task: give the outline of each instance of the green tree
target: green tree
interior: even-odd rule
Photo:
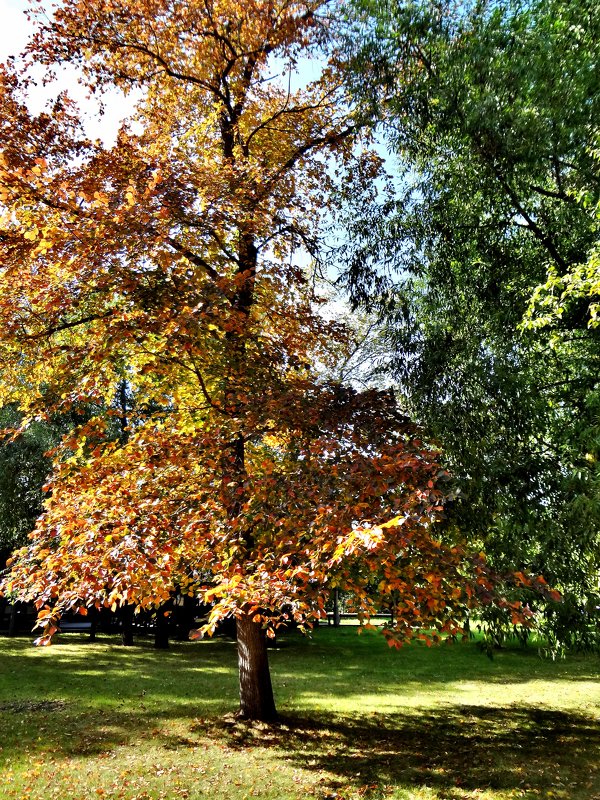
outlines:
[[[578,641],[587,643],[587,612],[597,605],[600,550],[598,331],[589,325],[598,299],[594,271],[598,234],[596,210],[600,193],[596,148],[600,107],[597,74],[600,21],[596,2],[435,2],[381,3],[354,2],[356,29],[362,40],[356,47],[354,89],[366,112],[381,121],[401,164],[404,195],[376,227],[373,219],[349,221],[355,242],[348,250],[346,277],[357,301],[384,297],[391,345],[396,354],[393,370],[411,410],[439,441],[463,494],[449,520],[484,542],[498,565],[538,566],[565,589],[585,624]],[[555,632],[562,627],[553,609]]]
[[[53,463],[52,454],[64,437],[70,434],[93,415],[103,415],[107,422],[107,435],[110,439],[119,440],[126,436],[128,416],[135,406],[135,400],[126,381],[122,380],[117,386],[113,401],[108,406],[75,405],[67,412],[60,414],[45,414],[42,410],[36,419],[26,421],[24,415],[13,405],[7,405],[0,409],[0,430],[4,432],[4,438],[0,442],[0,551],[3,563],[13,550],[24,545],[43,509],[43,503],[48,494],[44,488],[51,476]],[[53,401],[48,397],[49,406]]]
[[[35,423],[27,428],[21,435],[0,444],[0,550],[4,562],[12,550],[26,542],[27,534],[33,529],[37,517],[41,514],[44,495],[42,488],[51,473],[51,459],[45,454],[58,440],[57,431],[46,423]],[[8,406],[0,410],[0,428],[13,429],[19,426],[23,416],[13,407]]]

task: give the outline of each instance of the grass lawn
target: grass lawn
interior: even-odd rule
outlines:
[[[92,798],[135,800],[282,798],[433,800],[548,798],[556,800],[600,800],[600,660],[596,657],[573,657],[557,662],[539,660],[534,649],[501,651],[491,662],[471,643],[430,649],[417,645],[391,652],[377,633],[359,635],[350,627],[320,629],[308,640],[294,634],[280,640],[270,659],[281,724],[238,724],[233,717],[237,694],[235,645],[225,639],[173,645],[170,651],[156,651],[147,643],[125,649],[108,637],[93,644],[72,633],[50,648],[33,648],[28,639],[0,639],[0,800],[88,800]]]

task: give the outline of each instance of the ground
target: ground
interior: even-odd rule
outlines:
[[[535,648],[502,650],[491,661],[470,642],[430,650],[418,644],[395,653],[375,632],[358,636],[353,627],[319,629],[309,641],[296,634],[281,638],[271,655],[275,693],[283,720],[275,725],[240,723],[235,720],[237,670],[234,643],[224,639],[174,645],[168,652],[155,651],[149,642],[127,649],[109,637],[90,644],[79,634],[69,634],[49,649],[32,648],[29,639],[0,639],[1,800],[91,800],[143,800],[275,798],[286,800],[308,797],[350,800],[366,797],[399,800],[507,800],[511,798],[553,798],[557,800],[600,800],[600,661],[597,656],[573,656],[558,662],[540,659]]]

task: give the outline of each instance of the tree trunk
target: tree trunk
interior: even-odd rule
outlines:
[[[339,627],[340,625],[339,595],[339,590],[336,586],[333,593],[333,623],[334,627]]]
[[[99,611],[93,606],[88,609],[88,618],[90,623],[89,640],[91,643],[96,641],[97,626],[98,628]]]
[[[0,598],[0,629],[4,629],[5,620],[5,616],[7,611],[8,603],[6,597],[2,596]],[[6,620],[7,629],[8,627],[8,620]]]
[[[157,609],[156,616],[154,647],[157,649],[169,649],[170,615],[166,615],[173,610],[173,601],[169,600]]]
[[[18,630],[18,602],[14,601],[11,606],[9,619],[8,626],[8,636],[12,637],[16,635]]]
[[[269,668],[265,633],[260,624],[254,622],[251,616],[244,614],[236,622],[239,672],[240,700],[239,717],[244,719],[268,721],[277,718]],[[247,374],[246,336],[254,297],[258,252],[254,239],[251,221],[239,227],[238,254],[238,276],[240,280],[231,303],[237,317],[237,326],[226,334],[229,341],[229,361],[234,385],[239,378]],[[223,481],[222,500],[232,525],[237,523],[245,554],[242,559],[251,563],[255,544],[253,529],[238,525],[246,497],[245,431],[238,431],[232,440],[228,441],[223,451]],[[243,420],[247,412],[247,402],[240,398],[238,391],[225,390],[225,403],[227,408]],[[235,126],[230,119],[230,131],[222,126],[224,155],[233,160],[233,153],[227,135],[234,132]]]
[[[121,635],[123,646],[134,646],[133,624],[134,610],[134,605],[126,605],[121,608],[121,618],[122,630]]]
[[[237,619],[237,630],[240,696],[239,717],[245,719],[268,721],[277,718],[269,668],[265,634],[260,624],[256,623],[248,616]]]
[[[190,631],[194,626],[194,621],[196,614],[197,608],[195,599],[187,595],[183,595],[180,599],[180,603],[174,606],[174,620],[176,627],[176,637],[178,641],[188,641]]]

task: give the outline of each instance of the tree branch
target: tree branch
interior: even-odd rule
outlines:
[[[263,188],[259,196],[259,201],[268,195],[273,184],[277,183],[283,175],[292,169],[300,158],[307,153],[324,145],[334,145],[353,135],[357,130],[357,126],[353,125],[337,133],[330,133],[310,140],[296,150],[278,170],[263,184]]]
[[[219,281],[222,276],[204,259],[191,251],[172,237],[168,236],[166,239],[167,243],[177,252],[183,256],[194,265],[203,269],[208,276],[215,282]]]
[[[43,338],[49,337],[57,333],[83,325],[93,321],[105,319],[109,318],[116,313],[116,308],[103,314],[96,314],[92,315],[68,322],[63,322],[42,331],[36,334],[24,334],[24,338],[31,340],[37,340]]]

